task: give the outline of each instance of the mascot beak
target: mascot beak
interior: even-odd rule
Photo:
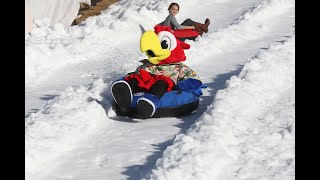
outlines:
[[[154,31],[148,31],[144,32],[140,40],[140,49],[143,54],[145,52],[148,57],[149,62],[153,64],[157,64],[162,60],[166,59],[167,58],[171,55],[171,51],[167,49],[162,49],[160,41],[158,37]]]

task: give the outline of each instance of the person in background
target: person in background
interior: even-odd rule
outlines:
[[[180,25],[177,21],[175,17],[179,11],[179,4],[175,3],[171,3],[168,8],[169,14],[165,20],[158,25],[169,26],[170,26],[172,30],[181,29],[194,29],[198,32],[201,37],[204,31],[206,34],[208,31],[208,27],[210,23],[210,21],[207,17],[204,24],[199,23],[194,21],[189,18],[187,19]]]

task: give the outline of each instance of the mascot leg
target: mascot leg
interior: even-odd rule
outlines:
[[[144,119],[152,117],[156,111],[156,110],[158,106],[159,101],[157,97],[156,97],[151,94],[147,94],[147,92],[144,96],[139,99],[138,100],[137,106],[137,110],[139,114]]]
[[[113,83],[111,89],[111,93],[116,104],[118,104],[119,108],[121,112],[126,113],[129,109],[129,107],[131,103],[133,98],[132,95],[132,91],[129,84],[125,81],[124,80],[120,80]]]
[[[152,85],[151,90],[150,88],[150,93],[154,95],[160,99],[164,94],[165,93],[167,88],[168,88],[168,86],[165,81],[161,80],[158,81]]]
[[[131,89],[133,94],[137,92],[139,92],[144,91],[139,87],[138,82],[138,80],[136,79],[130,79],[127,81],[130,86]]]

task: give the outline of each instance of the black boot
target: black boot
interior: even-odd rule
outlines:
[[[138,80],[136,79],[130,79],[128,82],[129,86],[131,87],[132,93],[133,94],[137,92],[138,92],[142,91],[139,89],[141,89],[138,85]]]
[[[154,95],[160,99],[164,94],[165,93],[167,88],[168,88],[168,85],[162,80],[160,80],[158,81],[152,85],[151,90],[150,88],[150,93]]]
[[[132,93],[130,85],[125,81],[123,80],[119,81],[118,81],[112,84],[111,91],[113,97],[116,104],[118,105],[121,112],[124,113],[128,112],[129,108],[130,105],[133,97],[132,98]]]
[[[151,94],[145,94],[144,96],[138,99],[137,104],[137,109],[138,113],[142,119],[146,119],[152,117],[155,113],[157,109],[159,101],[159,99],[155,96]]]

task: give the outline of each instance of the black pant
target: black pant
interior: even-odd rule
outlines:
[[[186,26],[193,26],[195,22],[189,18],[185,20],[181,25]]]
[[[193,26],[195,22],[189,18],[185,20],[181,25],[186,26]],[[175,30],[173,29],[175,29],[173,25],[174,24],[170,24],[171,29]],[[158,24],[161,25],[163,26],[164,24],[164,22],[161,22],[161,23]]]

